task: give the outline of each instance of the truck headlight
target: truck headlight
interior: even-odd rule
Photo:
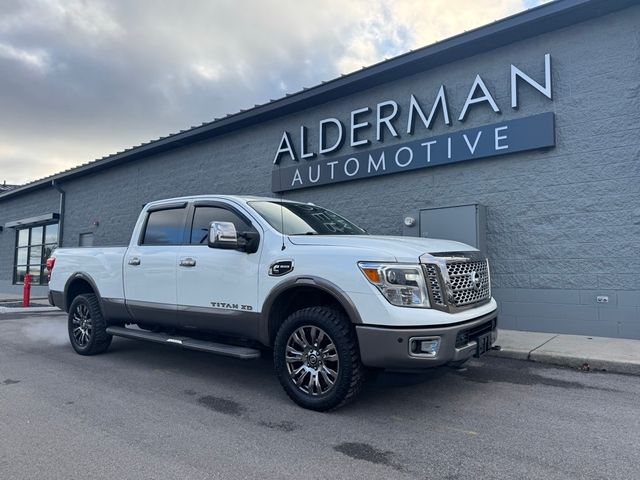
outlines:
[[[382,294],[391,304],[399,306],[428,308],[430,306],[428,296],[425,279],[422,272],[422,268],[418,265],[384,264],[362,262],[358,264],[361,270],[370,283],[376,286]]]

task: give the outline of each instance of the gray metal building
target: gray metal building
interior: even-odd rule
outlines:
[[[88,245],[109,246],[126,244],[141,206],[152,199],[207,193],[273,195],[276,190],[286,198],[319,203],[343,214],[374,233],[455,237],[478,244],[490,256],[495,297],[500,301],[500,326],[507,328],[640,339],[640,15],[638,0],[559,0],[283,98],[77,167],[0,194],[0,292],[19,292],[24,274],[28,269],[42,285],[47,282],[42,266],[52,247]],[[45,285],[34,289],[44,294]]]

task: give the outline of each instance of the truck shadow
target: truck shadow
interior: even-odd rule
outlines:
[[[242,360],[139,341],[116,338],[108,352],[109,360],[122,366],[126,365],[135,370],[149,370],[175,374],[197,380],[202,386],[201,390],[205,390],[209,385],[213,388],[223,385],[228,387],[242,389],[249,395],[253,392],[259,392],[261,396],[267,394],[283,402],[290,402],[279,385],[273,365],[270,350],[263,350],[261,358],[254,360]],[[418,373],[404,373],[377,371],[368,372],[362,397],[370,397],[367,402],[384,404],[396,396],[404,397],[420,390],[436,388],[453,370],[444,366]]]
[[[180,392],[193,390],[203,394],[233,392],[233,397],[244,397],[245,403],[256,403],[263,400],[279,408],[298,408],[289,400],[279,384],[272,362],[272,351],[263,349],[261,358],[254,360],[242,360],[153,343],[115,337],[111,346],[105,354],[79,359],[69,344],[63,317],[45,323],[47,341],[43,341],[42,336],[24,335],[29,340],[20,348],[34,354],[43,355],[43,342],[46,346],[45,350],[56,358],[62,354],[63,361],[72,363],[75,367],[100,369],[100,375],[110,375],[115,383],[124,373],[143,382],[146,377],[151,377]],[[470,362],[474,365],[466,373],[445,367],[427,370],[421,373],[369,372],[362,394],[353,405],[342,408],[339,412],[364,412],[372,410],[384,411],[393,405],[392,410],[407,408],[420,410],[419,406],[425,404],[435,404],[441,396],[460,393],[468,388],[483,389],[487,386],[473,380],[482,363]],[[41,321],[28,328],[38,329]]]

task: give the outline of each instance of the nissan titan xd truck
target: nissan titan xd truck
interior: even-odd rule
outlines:
[[[488,261],[475,248],[455,241],[411,237],[371,235],[346,218],[314,204],[259,197],[205,195],[155,201],[143,206],[127,247],[59,248],[47,262],[50,273],[49,302],[67,312],[70,344],[79,355],[93,355],[107,351],[114,335],[249,360],[272,351],[276,374],[290,399],[305,408],[321,411],[332,410],[356,398],[362,387],[366,369],[417,371],[444,365],[459,365],[490,350],[497,337],[497,304],[492,297]]]

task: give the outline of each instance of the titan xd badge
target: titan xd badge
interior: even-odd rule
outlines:
[[[220,308],[224,309],[237,310],[252,311],[253,307],[250,305],[240,305],[235,303],[221,302],[210,302],[211,306],[215,308]]]
[[[294,264],[293,260],[282,260],[274,263],[269,267],[269,273],[268,271],[269,276],[282,276],[287,274],[294,270]]]

